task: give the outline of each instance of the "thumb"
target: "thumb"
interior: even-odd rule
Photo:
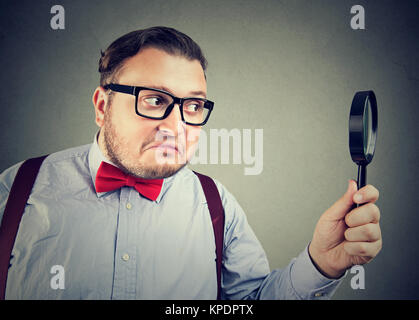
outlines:
[[[349,180],[348,186],[346,191],[344,195],[331,206],[323,215],[329,219],[336,220],[342,219],[351,209],[354,203],[353,201],[353,197],[354,195],[357,191],[357,185],[355,181],[353,180]]]

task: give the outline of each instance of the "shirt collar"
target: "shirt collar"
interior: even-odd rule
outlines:
[[[96,193],[99,198],[113,191],[105,192],[97,192],[95,186],[95,181],[97,172],[102,161],[108,163],[117,167],[117,166],[104,156],[99,146],[97,141],[99,133],[99,130],[94,136],[93,142],[90,148],[88,156],[89,168],[92,179],[94,189]],[[161,201],[164,195],[172,184],[175,177],[182,173],[186,167],[186,166],[174,175],[163,179],[163,183],[162,188],[158,197],[155,201],[157,204]]]
[[[97,173],[97,172],[102,161],[111,164],[115,166],[112,162],[105,157],[99,147],[97,140],[99,132],[99,130],[94,136],[93,142],[90,148],[88,156],[89,167],[90,173],[92,178],[93,186],[98,197],[101,197],[110,192],[96,192],[95,181]]]

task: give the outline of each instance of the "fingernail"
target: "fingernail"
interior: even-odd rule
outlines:
[[[360,193],[356,194],[355,193],[354,200],[355,202],[359,202],[362,201],[362,194],[358,194]]]

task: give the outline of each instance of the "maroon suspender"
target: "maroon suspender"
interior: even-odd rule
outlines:
[[[193,171],[198,177],[200,181],[204,191],[205,196],[207,200],[208,208],[210,213],[213,226],[215,239],[216,249],[216,260],[217,282],[217,300],[221,300],[221,272],[223,251],[224,235],[224,211],[221,199],[217,188],[213,180],[209,177],[199,173]]]
[[[10,191],[3,215],[0,228],[0,300],[4,300],[5,296],[7,277],[11,254],[23,212],[30,194],[41,165],[43,161],[48,155],[45,155],[40,157],[28,159],[22,164],[17,173]],[[223,249],[224,227],[224,211],[218,190],[213,180],[209,177],[193,171],[200,180],[207,202],[213,226],[216,246],[216,261],[217,283],[217,299],[221,299],[221,270]]]
[[[28,159],[20,167],[13,182],[5,208],[0,228],[0,242],[1,246],[0,257],[0,300],[4,300],[6,287],[7,277],[11,254],[19,226],[22,215],[40,167],[47,155],[41,157]]]

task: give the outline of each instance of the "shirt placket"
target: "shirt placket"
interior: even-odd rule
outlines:
[[[135,239],[136,229],[135,216],[133,213],[135,209],[134,204],[130,200],[131,193],[134,189],[127,187],[122,187],[120,193],[120,199],[118,217],[117,237],[115,250],[114,273],[112,296],[112,299],[136,299],[137,275],[137,263]]]

